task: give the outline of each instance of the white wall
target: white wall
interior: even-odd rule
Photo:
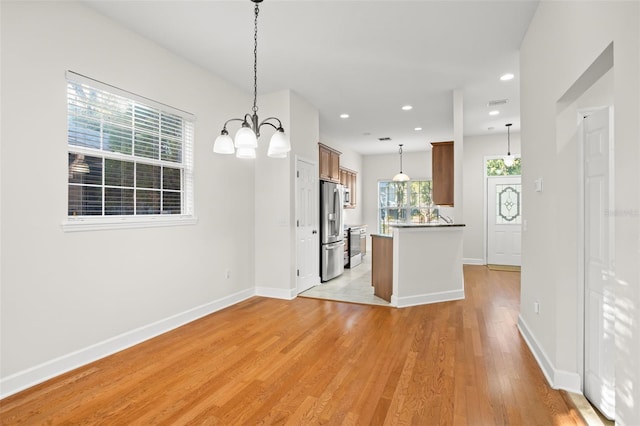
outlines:
[[[607,2],[541,2],[521,47],[521,97],[524,210],[529,229],[523,233],[523,254],[520,326],[537,356],[552,385],[566,388],[579,386],[581,348],[579,335],[579,296],[582,284],[579,280],[578,261],[579,255],[577,220],[579,209],[577,192],[579,188],[577,139],[565,126],[566,120],[560,100],[569,92],[575,102],[587,89],[574,86],[605,49],[613,42],[613,80],[615,156],[615,228],[616,332],[616,414],[618,425],[640,424],[640,335],[639,306],[640,210],[639,175],[640,153],[638,146],[640,109],[638,105],[640,66],[640,3],[611,1]],[[544,178],[544,193],[533,192],[533,179]],[[534,301],[540,302],[540,315],[533,313]]]
[[[507,134],[498,133],[484,136],[467,136],[464,140],[462,197],[464,201],[463,219],[459,221],[466,225],[464,232],[464,262],[470,264],[484,264],[486,260],[485,255],[485,229],[486,215],[484,201],[486,184],[485,175],[485,157],[501,157],[507,153]],[[511,154],[520,155],[520,133],[511,133]]]
[[[155,323],[181,317],[184,312],[202,313],[254,293],[254,166],[230,156],[213,155],[212,143],[226,119],[244,112],[250,104],[250,96],[75,2],[2,2],[1,197],[1,374],[3,394],[77,364],[116,348],[113,341],[133,343],[142,334],[156,332]],[[65,72],[69,69],[195,114],[195,211],[199,221],[193,226],[65,233],[60,226],[66,215],[67,185],[66,95]],[[227,269],[231,271],[230,279],[223,278]]]
[[[255,279],[258,295],[290,299],[296,296],[295,203],[295,155],[317,162],[318,153],[317,148],[319,118],[317,109],[294,92],[286,90],[259,97],[260,115],[264,117],[276,116],[280,119],[291,141],[292,150],[286,159],[275,159],[267,157],[267,149],[270,137],[274,132],[269,126],[263,127],[256,159],[251,161],[255,162],[255,256],[256,260]]]

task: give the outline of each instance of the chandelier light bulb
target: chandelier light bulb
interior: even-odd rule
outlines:
[[[235,150],[233,141],[225,129],[216,139],[213,146],[213,152],[220,154],[234,154]]]
[[[242,127],[238,130],[235,136],[235,147],[239,149],[242,148],[250,148],[254,149],[257,148],[257,139],[256,135],[252,129],[243,123]]]
[[[282,128],[281,126],[273,135],[271,138],[268,150],[268,156],[274,158],[285,158],[287,154],[291,149],[291,147],[289,139]]]
[[[510,155],[510,153],[507,154],[507,155],[503,157],[503,161],[506,167],[511,167],[514,165],[515,161],[515,160],[514,156]]]

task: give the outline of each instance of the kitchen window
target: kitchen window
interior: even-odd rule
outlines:
[[[414,180],[406,182],[379,181],[378,186],[379,213],[378,218],[378,231],[382,234],[391,234],[390,225],[399,224],[416,224],[425,223],[438,220],[438,211],[431,198],[432,186],[432,181],[428,180]]]
[[[170,225],[193,223],[193,139],[194,117],[190,114],[68,71],[67,75],[68,173],[68,219],[63,225],[65,230],[73,230]]]

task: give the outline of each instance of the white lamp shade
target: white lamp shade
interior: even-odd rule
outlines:
[[[236,153],[236,157],[238,158],[255,159],[256,157],[256,152],[255,148],[238,147]]]
[[[253,149],[257,148],[257,139],[256,135],[251,128],[243,126],[237,132],[235,136],[235,147],[239,149],[242,148],[249,148]]]
[[[503,157],[503,160],[506,167],[510,167],[514,165],[515,160],[514,156],[513,156],[509,154]]]
[[[392,180],[395,182],[405,182],[410,180],[410,177],[402,172],[400,172],[394,176]]]
[[[213,146],[213,152],[220,154],[233,154],[235,151],[233,141],[228,134],[220,134],[216,139]]]
[[[268,156],[274,158],[286,158],[287,154],[291,149],[289,138],[287,136],[283,131],[276,131],[271,138],[268,150]]]

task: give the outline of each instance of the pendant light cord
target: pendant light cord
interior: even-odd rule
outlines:
[[[258,21],[259,7],[257,2],[255,5],[254,34],[254,100],[252,110],[255,114],[258,110],[257,103],[257,54],[258,32]]]
[[[403,173],[403,168],[402,155],[403,151],[402,148],[402,144],[400,144],[399,152],[400,156],[400,173]]]

